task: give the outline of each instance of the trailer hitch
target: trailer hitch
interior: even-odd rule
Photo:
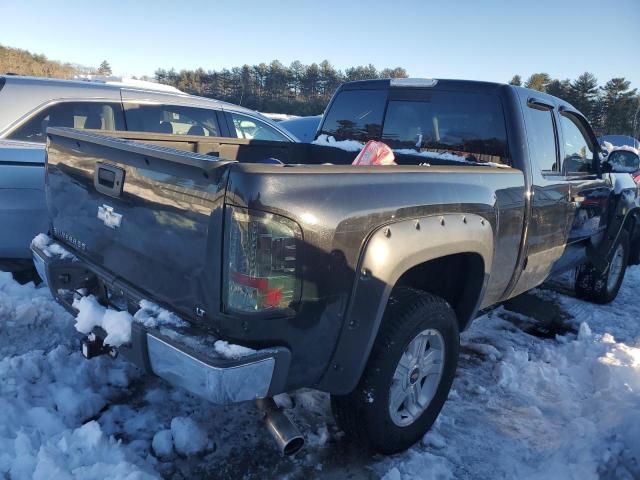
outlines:
[[[110,357],[115,359],[118,355],[117,349],[113,346],[105,345],[102,339],[94,334],[92,333],[82,340],[82,354],[87,360],[102,355],[109,355]]]

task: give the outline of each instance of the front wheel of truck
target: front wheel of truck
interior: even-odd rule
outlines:
[[[605,304],[613,301],[616,297],[623,281],[629,258],[629,241],[626,231],[622,231],[619,236],[617,241],[613,247],[613,256],[608,267],[605,272],[600,272],[593,266],[589,263],[581,265],[577,270],[576,275],[575,290],[577,296],[595,303]]]
[[[455,313],[449,304],[442,298],[417,290],[406,288],[397,288],[393,293],[387,306],[379,332],[363,375],[356,389],[348,395],[333,395],[331,399],[332,409],[338,425],[349,438],[373,451],[384,454],[392,454],[405,450],[424,436],[436,419],[448,395],[456,370],[459,346],[459,332]]]

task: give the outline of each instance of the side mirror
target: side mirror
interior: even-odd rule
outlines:
[[[609,161],[604,160],[604,161],[601,162],[601,172],[604,173],[612,173],[613,171],[613,167]]]

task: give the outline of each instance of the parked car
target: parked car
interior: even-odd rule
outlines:
[[[274,123],[253,111],[222,102],[159,89],[128,87],[120,82],[114,83],[60,80],[6,75],[0,77],[0,222],[3,227],[0,231],[0,268],[15,269],[30,261],[29,243],[35,234],[48,228],[44,194],[44,157],[45,129],[50,126],[71,127],[81,129],[134,131],[170,134],[294,141],[294,137]]]
[[[640,141],[630,136],[624,135],[604,135],[598,138],[599,143],[604,146],[605,142],[609,143],[615,147],[619,147],[626,146],[631,147],[635,149],[640,149]]]
[[[278,125],[284,128],[296,137],[300,141],[306,143],[312,142],[316,137],[318,127],[322,118],[321,114],[316,116],[300,117],[281,121]]]
[[[334,143],[381,139],[395,148],[396,166],[352,166],[358,152],[314,144],[246,143],[243,148],[229,148],[221,138],[215,149],[203,143],[194,149],[207,155],[159,147],[169,136],[130,135],[125,140],[72,129],[48,128],[47,194],[52,237],[39,236],[33,244],[34,261],[57,301],[86,321],[88,311],[94,312],[89,325],[82,321],[84,356],[120,353],[147,371],[217,404],[257,399],[283,452],[292,453],[302,445],[301,435],[273,403],[272,396],[307,386],[329,393],[337,423],[348,437],[373,450],[387,454],[401,451],[420,440],[436,419],[452,386],[458,360],[459,335],[480,311],[542,284],[551,274],[575,270],[577,295],[601,304],[614,300],[622,283],[630,253],[630,240],[638,236],[637,188],[630,178],[615,185],[610,174],[602,172],[597,140],[584,116],[568,103],[538,91],[487,82],[407,79],[354,82],[340,86],[320,123],[319,134],[334,137]],[[284,164],[250,163],[249,159],[274,156]]]

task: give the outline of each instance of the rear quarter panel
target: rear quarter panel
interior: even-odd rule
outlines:
[[[264,210],[288,217],[300,224],[303,234],[302,303],[296,315],[285,318],[257,319],[228,317],[220,313],[218,321],[222,333],[230,338],[243,339],[266,344],[278,342],[284,331],[293,356],[290,378],[291,387],[308,385],[310,379],[319,379],[327,367],[345,320],[345,315],[364,248],[371,233],[383,225],[389,225],[409,219],[451,214],[473,214],[485,220],[494,233],[492,265],[487,266],[491,275],[487,284],[484,305],[498,301],[514,273],[522,234],[524,210],[524,176],[520,170],[488,167],[387,166],[367,167],[338,166],[276,167],[258,165],[236,164],[230,172],[226,202],[257,210]],[[386,304],[386,298],[371,298],[372,303],[381,302]],[[437,231],[428,230],[424,235],[438,235]]]

